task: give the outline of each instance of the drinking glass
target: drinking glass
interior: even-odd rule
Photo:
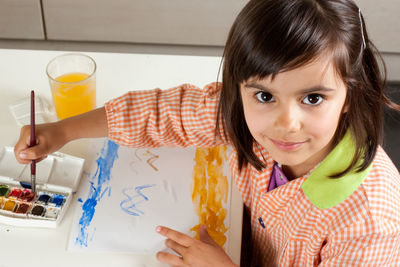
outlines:
[[[57,116],[62,119],[77,115],[91,110],[96,107],[96,63],[92,58],[86,55],[77,53],[70,53],[57,56],[48,63],[46,70],[50,85],[53,100]]]

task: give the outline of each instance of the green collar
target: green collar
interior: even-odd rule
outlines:
[[[354,192],[367,176],[372,166],[372,164],[363,171],[358,173],[354,171],[354,169],[341,178],[331,178],[328,176],[344,170],[350,164],[355,151],[355,145],[348,131],[339,143],[310,175],[303,183],[301,187],[303,191],[310,201],[317,207],[321,209],[327,209],[335,206],[342,202]]]

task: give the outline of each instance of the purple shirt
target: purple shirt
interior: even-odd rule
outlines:
[[[268,192],[276,188],[289,182],[287,178],[281,169],[279,164],[276,162],[275,162],[272,170],[268,188]]]

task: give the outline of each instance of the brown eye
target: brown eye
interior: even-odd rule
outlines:
[[[304,103],[310,105],[317,105],[321,103],[323,99],[323,97],[319,94],[310,94],[306,96],[303,100]]]
[[[262,103],[266,103],[271,102],[273,101],[273,97],[270,93],[262,91],[258,92],[257,91],[256,96],[255,94],[257,100]]]

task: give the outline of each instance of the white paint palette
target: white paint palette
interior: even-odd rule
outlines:
[[[0,153],[0,223],[25,227],[46,227],[53,228],[59,225],[71,202],[72,196],[78,186],[84,162],[84,159],[58,152],[51,155],[36,165],[36,193],[32,193],[30,186],[30,169],[29,165],[23,165],[17,162],[14,155],[13,147],[4,147]]]

